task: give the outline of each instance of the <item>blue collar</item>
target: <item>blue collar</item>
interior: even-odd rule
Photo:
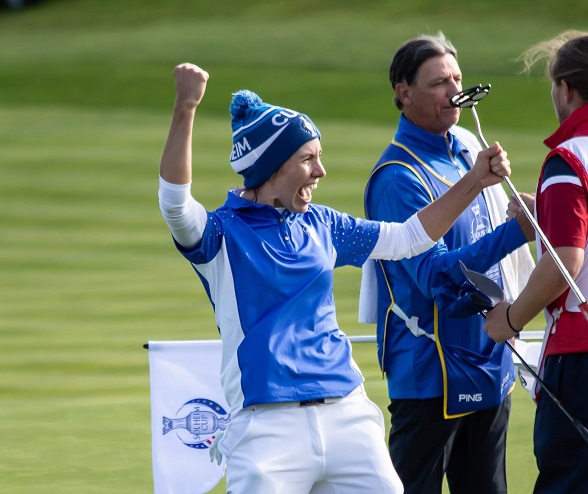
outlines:
[[[256,218],[259,222],[265,219],[272,220],[278,219],[281,217],[290,220],[299,215],[297,213],[293,213],[286,209],[282,212],[272,206],[251,201],[239,196],[243,189],[230,189],[227,194],[227,198],[224,207],[235,210],[238,210],[240,215]]]
[[[467,150],[466,146],[453,135],[450,130],[445,136],[440,136],[429,132],[411,122],[401,113],[398,128],[394,139],[410,148],[419,149],[432,155],[447,154],[448,148],[454,156],[458,156],[462,152]]]

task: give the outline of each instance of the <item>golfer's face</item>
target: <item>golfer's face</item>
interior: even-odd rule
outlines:
[[[462,75],[456,59],[450,53],[442,56],[431,58],[424,62],[419,69],[415,81],[407,89],[407,101],[403,101],[404,105],[403,112],[410,121],[427,131],[437,135],[445,135],[451,126],[459,122],[460,109],[451,107],[449,100],[451,96],[462,89]]]
[[[293,154],[278,170],[270,180],[275,197],[274,206],[282,206],[293,212],[305,214],[312,199],[312,192],[318,185],[319,179],[325,176],[326,172],[321,161],[322,150],[319,139],[314,139],[306,143]]]

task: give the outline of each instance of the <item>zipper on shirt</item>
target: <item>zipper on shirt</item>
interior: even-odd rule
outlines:
[[[464,176],[464,172],[455,158],[450,148],[449,140],[448,139],[446,134],[445,138],[444,136],[448,154],[457,171],[461,178]]]

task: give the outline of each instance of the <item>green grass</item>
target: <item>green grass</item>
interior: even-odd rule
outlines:
[[[540,141],[556,127],[546,83],[517,75],[516,58],[526,46],[568,27],[580,27],[588,8],[571,2],[552,15],[548,0],[536,2],[527,10],[525,3],[500,1],[462,11],[457,0],[438,4],[422,0],[401,7],[386,1],[359,2],[327,0],[316,2],[215,2],[47,0],[21,12],[0,11],[0,225],[0,491],[15,494],[57,492],[65,494],[114,492],[121,494],[152,491],[147,351],[141,347],[147,340],[217,338],[212,310],[196,277],[174,249],[157,205],[158,163],[167,132],[173,98],[172,66],[183,61],[197,62],[212,73],[207,95],[197,117],[194,194],[208,209],[222,204],[227,189],[241,182],[228,165],[230,130],[227,110],[231,92],[245,86],[257,91],[265,100],[307,112],[321,128],[327,176],[315,194],[316,201],[361,216],[363,186],[371,168],[394,129],[397,113],[392,107],[387,78],[388,59],[401,41],[418,33],[443,30],[458,47],[466,83],[492,82],[492,94],[477,108],[487,141],[501,140],[513,163],[513,181],[521,191],[532,190],[545,149]],[[509,486],[512,494],[530,493],[535,474],[531,435],[534,405],[520,387],[515,390],[508,451]],[[344,267],[337,274],[335,287],[340,326],[349,334],[372,334],[374,328],[356,323],[360,271]],[[378,373],[373,345],[355,345],[355,355],[366,376],[369,395],[386,411],[386,387]],[[472,117],[465,113],[461,122],[473,130]],[[542,327],[538,317],[529,329]]]

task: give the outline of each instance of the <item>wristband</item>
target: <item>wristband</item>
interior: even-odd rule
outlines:
[[[517,334],[519,334],[522,330],[524,328],[519,329],[515,329],[511,323],[509,315],[509,311],[511,307],[511,305],[509,305],[506,310],[506,316],[507,322],[511,330]]]

